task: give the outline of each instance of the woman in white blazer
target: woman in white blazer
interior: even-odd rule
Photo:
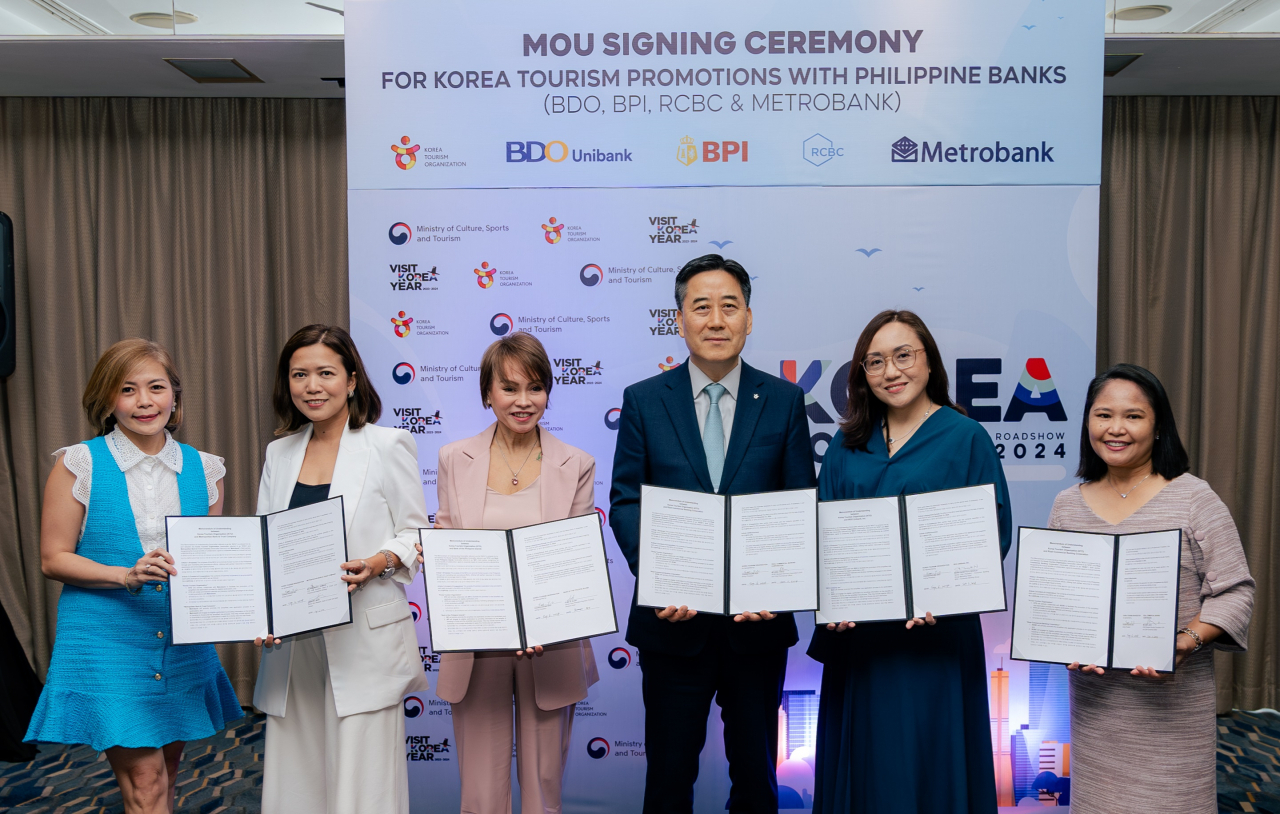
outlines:
[[[262,805],[270,814],[405,814],[409,811],[402,700],[406,694],[427,690],[405,588],[415,577],[417,529],[429,525],[418,469],[416,444],[409,432],[375,425],[382,406],[350,337],[343,328],[311,324],[297,331],[281,351],[273,403],[282,424],[277,434],[291,433],[268,445],[259,491],[259,515],[343,496],[349,560],[334,577],[349,583],[353,623],[282,640],[266,637],[253,704],[268,715]]]

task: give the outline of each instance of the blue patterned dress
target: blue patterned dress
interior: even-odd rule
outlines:
[[[209,737],[243,714],[230,683],[212,645],[171,645],[169,594],[165,583],[146,583],[136,596],[123,588],[95,589],[64,585],[59,602],[56,640],[45,686],[27,732],[26,741],[92,745],[97,751],[112,747],[160,747],[169,743]],[[142,551],[125,479],[102,436],[87,442],[93,461],[91,490],[84,529],[75,552],[103,565],[132,567]],[[207,515],[209,495],[199,451],[181,444],[183,467],[177,478],[183,515]]]

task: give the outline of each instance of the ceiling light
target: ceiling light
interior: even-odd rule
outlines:
[[[198,83],[259,83],[264,82],[233,58],[165,58],[165,61]]]
[[[129,19],[138,24],[153,28],[172,29],[175,25],[190,24],[198,21],[198,17],[191,13],[175,10],[172,14],[161,12],[142,12],[131,15]]]
[[[1143,21],[1157,18],[1169,13],[1173,9],[1166,5],[1140,5],[1119,9],[1107,15],[1119,21]]]

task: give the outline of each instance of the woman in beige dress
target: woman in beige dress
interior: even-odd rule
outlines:
[[[1236,528],[1227,508],[1206,482],[1188,473],[1188,456],[1180,441],[1167,394],[1157,378],[1144,368],[1122,363],[1099,375],[1088,388],[1081,438],[1080,484],[1058,494],[1048,524],[1054,529],[1123,534],[1182,528],[1182,548],[1175,674],[1158,674],[1152,666],[1125,671],[1069,664],[1072,744],[1071,803],[1076,813],[1150,811],[1165,814],[1216,814],[1216,698],[1212,652],[1245,650],[1255,588]]]
[[[561,785],[567,759],[576,702],[586,699],[588,688],[599,680],[590,641],[582,640],[516,652],[443,653],[436,693],[451,704],[461,779],[461,810],[467,814],[511,814],[511,759],[514,740],[523,814],[558,814],[561,810]],[[493,410],[497,421],[478,435],[443,446],[439,455],[437,528],[510,529],[594,512],[594,459],[586,452],[564,443],[537,425],[545,412],[552,383],[552,366],[541,343],[529,333],[515,332],[493,343],[482,357],[480,379],[482,403]]]

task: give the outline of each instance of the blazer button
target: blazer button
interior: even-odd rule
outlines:
[[[158,583],[155,587],[155,591],[160,592],[164,591],[163,590],[163,586],[159,584]]]
[[[161,673],[157,673],[154,675],[154,679],[158,681],[162,680],[162,675]]]
[[[159,639],[163,639],[164,635],[163,631],[157,631],[156,634],[156,638]]]

